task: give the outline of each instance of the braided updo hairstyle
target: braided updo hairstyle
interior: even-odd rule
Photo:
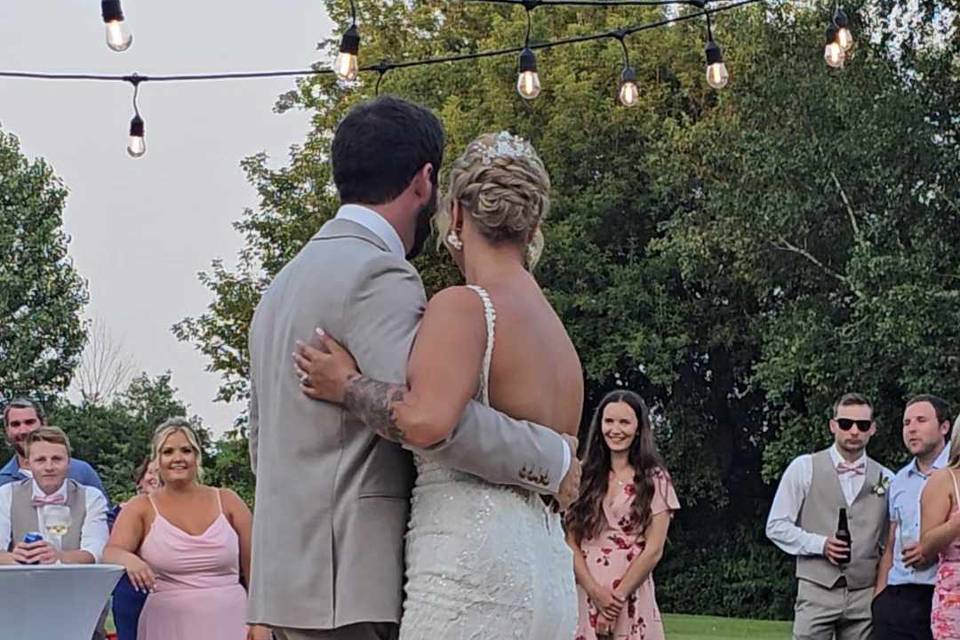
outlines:
[[[502,132],[500,134],[483,134],[470,143],[465,152],[455,160],[449,172],[447,193],[436,219],[439,241],[444,242],[449,231],[453,202],[459,202],[465,215],[469,215],[482,235],[492,243],[513,242],[526,247],[525,259],[528,268],[533,269],[543,250],[543,236],[539,226],[549,211],[550,178],[542,162],[530,143]]]

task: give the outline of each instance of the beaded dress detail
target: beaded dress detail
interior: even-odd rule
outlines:
[[[404,609],[399,640],[420,640],[440,638],[447,640],[572,640],[577,626],[577,601],[571,549],[566,545],[559,515],[547,509],[538,495],[519,488],[495,485],[417,455],[418,477],[412,494],[410,522],[406,538],[406,577]],[[488,293],[481,287],[470,285],[483,301],[487,331],[487,341],[477,400],[489,405],[488,382],[495,337],[496,312]]]

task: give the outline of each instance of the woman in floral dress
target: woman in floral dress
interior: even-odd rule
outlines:
[[[579,592],[579,619],[576,640],[611,638],[615,640],[663,640],[664,632],[654,593],[653,571],[662,556],[670,521],[679,504],[669,475],[655,446],[647,408],[640,397],[631,391],[619,390],[610,393],[603,399],[594,416],[587,440],[580,498],[571,508],[566,517],[567,540],[574,551],[574,566]]]

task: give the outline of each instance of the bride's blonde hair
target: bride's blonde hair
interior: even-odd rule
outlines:
[[[453,202],[459,202],[465,215],[470,215],[479,231],[492,243],[515,242],[527,248],[525,257],[528,268],[532,269],[540,258],[544,243],[540,226],[549,211],[550,178],[540,158],[529,142],[505,132],[494,134],[483,134],[470,143],[465,152],[454,161],[448,176],[448,188],[442,205],[435,219],[439,243],[445,243],[450,227]]]

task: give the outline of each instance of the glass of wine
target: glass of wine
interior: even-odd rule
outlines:
[[[62,551],[62,538],[69,530],[71,522],[71,515],[69,507],[62,505],[44,505],[42,509],[42,515],[46,536],[54,545],[58,551]]]

